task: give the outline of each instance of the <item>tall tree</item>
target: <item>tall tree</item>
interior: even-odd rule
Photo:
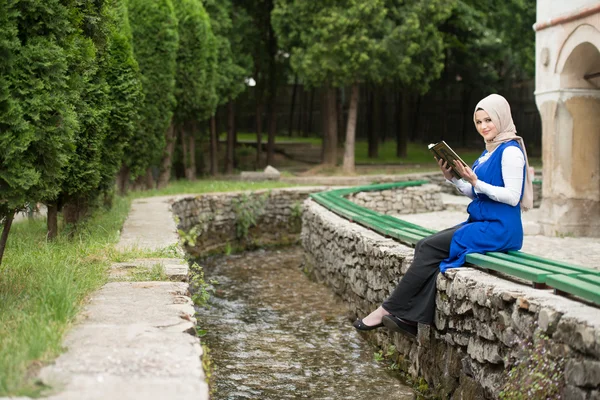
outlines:
[[[27,194],[28,189],[39,182],[40,176],[33,163],[32,157],[23,157],[34,134],[32,127],[24,118],[20,102],[12,95],[17,93],[13,80],[17,72],[16,63],[21,46],[18,37],[17,11],[14,6],[16,1],[10,0],[0,0],[0,125],[0,221],[3,227],[0,239],[0,265],[3,256],[8,236],[16,210],[23,208],[28,199]]]
[[[143,101],[143,96],[139,66],[133,55],[133,47],[131,29],[125,0],[114,0],[111,10],[113,23],[111,30],[111,38],[106,63],[106,80],[110,87],[109,101],[110,111],[108,122],[109,128],[102,146],[101,180],[100,187],[105,191],[110,191],[117,171],[121,168],[118,178],[118,189],[121,195],[125,193],[129,179],[129,172],[127,167],[124,163],[124,150],[132,137],[139,130],[140,112]]]
[[[168,138],[167,149],[163,158],[163,167],[159,181],[159,187],[167,184],[170,175],[171,159],[176,131],[180,131],[182,140],[186,144],[183,148],[189,150],[183,154],[185,162],[186,177],[192,181],[196,176],[196,166],[194,162],[194,146],[198,133],[198,128],[202,122],[206,122],[215,112],[218,98],[216,93],[215,86],[217,63],[217,55],[216,40],[212,30],[209,18],[200,0],[174,0],[176,14],[179,20],[179,49],[177,55],[176,84],[175,91],[177,102],[171,129],[173,136]]]
[[[98,0],[94,2],[78,3],[72,9],[81,23],[75,26],[76,32],[69,70],[70,84],[73,91],[73,106],[80,122],[74,137],[76,149],[69,162],[64,180],[61,185],[60,201],[63,205],[63,216],[66,223],[77,224],[87,213],[90,206],[97,198],[100,192],[99,188],[101,179],[103,146],[108,129],[108,119],[110,111],[109,96],[110,89],[105,78],[105,67],[111,26],[108,1]],[[49,219],[50,228],[56,224]],[[53,229],[48,232],[54,234]]]
[[[0,186],[2,193],[0,204],[1,217],[4,223],[1,247],[3,250],[15,210],[23,207],[26,202],[35,202],[45,199],[55,199],[58,195],[65,168],[73,151],[73,135],[78,126],[76,115],[72,107],[73,94],[69,82],[68,74],[70,51],[74,43],[72,13],[68,3],[58,0],[24,2],[20,1],[3,0],[0,4],[0,18],[2,22],[0,30],[0,47],[2,53],[0,87]]]
[[[444,67],[444,37],[440,29],[441,24],[449,17],[456,0],[385,0],[388,11],[386,20],[389,27],[383,42],[386,50],[382,62],[382,76],[384,81],[395,81],[402,89],[402,104],[408,105],[408,99],[414,93],[424,93],[429,90],[431,82],[438,79]],[[397,136],[397,156],[402,157],[406,156],[408,133],[405,129],[399,129]],[[403,113],[409,113],[405,105]],[[402,120],[407,121],[407,117]]]
[[[145,0],[129,0],[129,15],[132,32],[134,54],[140,68],[144,99],[139,130],[130,141],[126,151],[128,155],[126,165],[130,169],[132,178],[140,177],[145,174],[147,178],[146,186],[153,184],[151,167],[157,167],[161,160],[166,143],[165,138],[168,132],[176,102],[174,93],[175,86],[176,59],[179,39],[177,18],[171,0],[156,0],[149,2]]]
[[[245,79],[250,75],[253,67],[249,49],[243,46],[243,36],[249,24],[249,19],[242,7],[234,7],[231,0],[204,0],[205,8],[210,17],[212,28],[216,38],[217,46],[217,60],[218,67],[216,77],[216,89],[218,100],[218,105],[228,104],[228,114],[234,111],[233,102],[246,87]],[[234,153],[235,131],[232,125],[228,128],[228,142],[225,166],[226,173],[232,173],[234,165]],[[211,143],[217,141],[216,132],[211,132]],[[216,148],[216,144],[211,144],[211,148]],[[233,23],[234,17],[236,22],[234,30]],[[228,117],[233,120],[233,114]]]
[[[382,39],[386,32],[386,12],[383,0],[374,0],[364,1],[360,0],[328,1],[316,3],[281,0],[277,2],[273,15],[274,24],[283,42],[300,43],[292,48],[291,63],[295,71],[306,81],[316,86],[331,85],[335,87],[351,86],[350,103],[346,128],[346,137],[343,169],[347,173],[354,173],[354,147],[360,83],[370,79],[379,81],[382,54],[385,49]],[[332,103],[334,110],[336,103],[329,93],[327,104]],[[337,145],[332,136],[330,145]],[[336,113],[331,113],[328,118],[335,118]]]

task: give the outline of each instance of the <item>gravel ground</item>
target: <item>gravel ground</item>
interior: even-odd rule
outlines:
[[[539,235],[539,227],[537,221],[539,217],[539,209],[534,209],[523,214],[525,237],[522,251],[528,253],[565,262],[586,266],[600,270],[600,238],[580,237],[548,237]],[[444,203],[451,205],[452,210],[419,214],[399,215],[398,218],[420,225],[427,228],[441,230],[455,225],[466,220],[467,216],[466,211],[455,211],[463,203],[465,210],[469,199],[459,196],[443,195]]]

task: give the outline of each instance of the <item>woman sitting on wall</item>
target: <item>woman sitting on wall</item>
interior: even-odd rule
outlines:
[[[436,280],[439,272],[444,273],[447,269],[463,266],[467,254],[499,251],[520,250],[523,240],[523,230],[521,218],[521,208],[528,209],[532,207],[533,193],[525,146],[522,138],[516,135],[516,129],[511,116],[510,106],[504,97],[493,94],[480,101],[475,108],[474,120],[477,131],[484,138],[486,149],[471,168],[457,162],[455,167],[463,179],[459,180],[452,175],[450,166],[442,160],[437,161],[446,179],[457,187],[459,191],[473,200],[468,207],[469,218],[466,222],[439,232],[421,240],[416,245],[413,263],[389,298],[378,308],[366,317],[355,321],[354,326],[357,330],[366,331],[385,326],[389,329],[416,337],[418,323],[432,324],[435,312]]]

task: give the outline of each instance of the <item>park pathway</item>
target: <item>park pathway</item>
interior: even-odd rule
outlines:
[[[95,293],[79,316],[74,328],[67,334],[64,345],[68,350],[52,364],[42,369],[40,379],[55,390],[48,399],[57,400],[126,400],[182,399],[199,400],[208,399],[208,389],[201,361],[202,350],[198,338],[187,332],[195,332],[194,307],[188,296],[188,284],[181,282],[109,282]],[[117,248],[123,251],[133,247],[145,250],[156,250],[164,248],[175,248],[178,242],[176,227],[169,208],[173,196],[134,200]],[[175,276],[187,275],[187,265],[180,259],[162,259],[153,259],[115,265],[113,269],[118,273],[128,265],[149,265],[161,261],[167,271],[173,270]]]

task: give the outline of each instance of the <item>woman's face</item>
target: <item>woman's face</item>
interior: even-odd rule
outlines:
[[[477,130],[480,134],[486,141],[490,141],[494,139],[499,133],[488,114],[488,113],[483,110],[480,110],[475,113],[475,122]]]

